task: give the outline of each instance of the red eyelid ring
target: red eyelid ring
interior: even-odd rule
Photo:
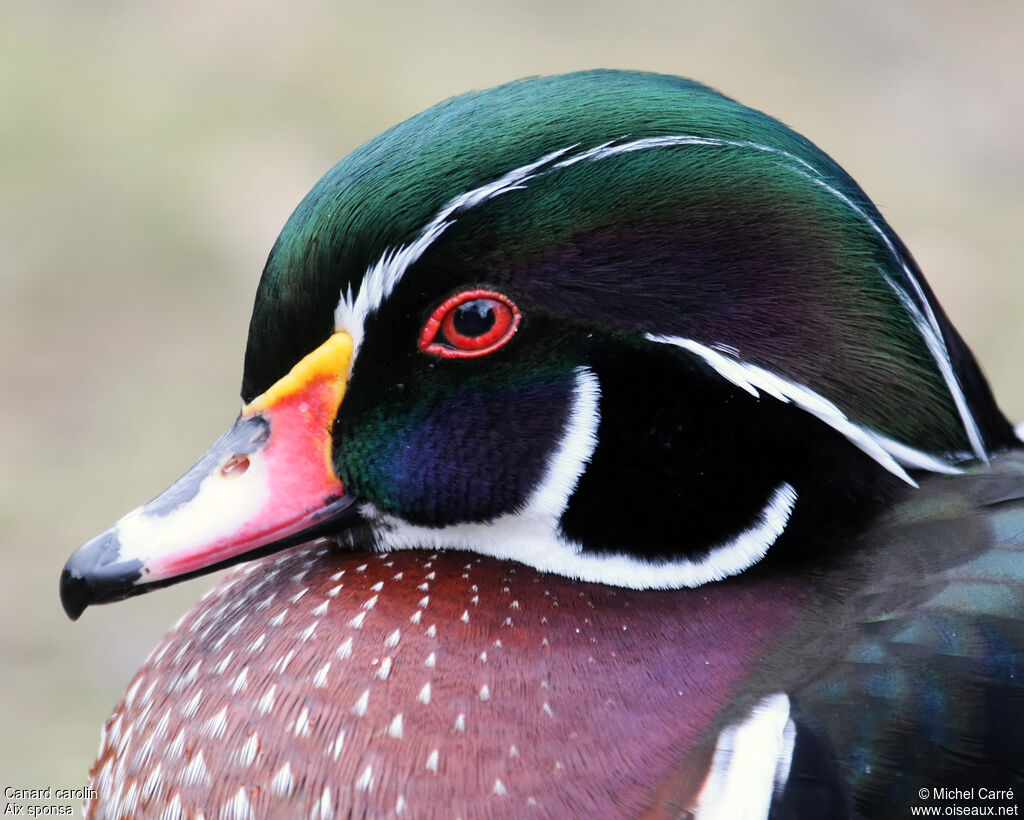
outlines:
[[[515,335],[521,320],[521,314],[514,302],[502,293],[485,289],[473,289],[455,293],[438,306],[432,313],[421,330],[418,346],[424,352],[447,358],[474,358],[489,354],[503,347]],[[461,335],[454,327],[455,311],[460,305],[477,300],[486,300],[495,314],[494,324],[489,330],[475,337]]]

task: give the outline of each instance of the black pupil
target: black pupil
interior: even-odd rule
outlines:
[[[494,327],[496,320],[495,312],[488,299],[476,299],[463,303],[457,307],[453,319],[453,326],[456,332],[462,336],[470,338],[475,338],[483,335]]]

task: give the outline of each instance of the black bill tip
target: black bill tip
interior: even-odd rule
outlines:
[[[87,582],[82,578],[75,575],[65,565],[60,578],[60,599],[65,612],[72,621],[76,621],[81,615],[90,602]]]
[[[132,589],[142,574],[142,562],[137,559],[118,561],[120,545],[115,531],[111,530],[104,533],[81,547],[69,558],[62,571],[59,584],[61,603],[70,620],[77,620],[88,605],[116,600],[136,594]]]

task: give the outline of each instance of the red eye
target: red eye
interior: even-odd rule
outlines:
[[[486,355],[504,346],[517,331],[521,317],[519,310],[509,298],[497,292],[478,289],[460,292],[447,299],[435,309],[421,331],[419,342],[420,350],[447,358],[468,358]]]

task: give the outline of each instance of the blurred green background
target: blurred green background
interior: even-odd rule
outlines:
[[[165,630],[211,582],[200,580],[112,607],[92,609],[74,626],[64,618],[56,595],[59,570],[73,548],[167,486],[235,416],[247,319],[261,266],[278,230],[304,193],[329,166],[370,136],[447,96],[523,76],[599,66],[649,69],[695,77],[785,121],[817,142],[859,180],[918,258],[940,299],[981,360],[1009,416],[1024,419],[1024,158],[1024,5],[1016,0],[963,3],[793,0],[701,3],[532,0],[503,4],[466,0],[425,3],[217,0],[136,3],[125,0],[0,2],[0,548],[0,785],[69,787],[83,784],[104,721],[132,674]]]

